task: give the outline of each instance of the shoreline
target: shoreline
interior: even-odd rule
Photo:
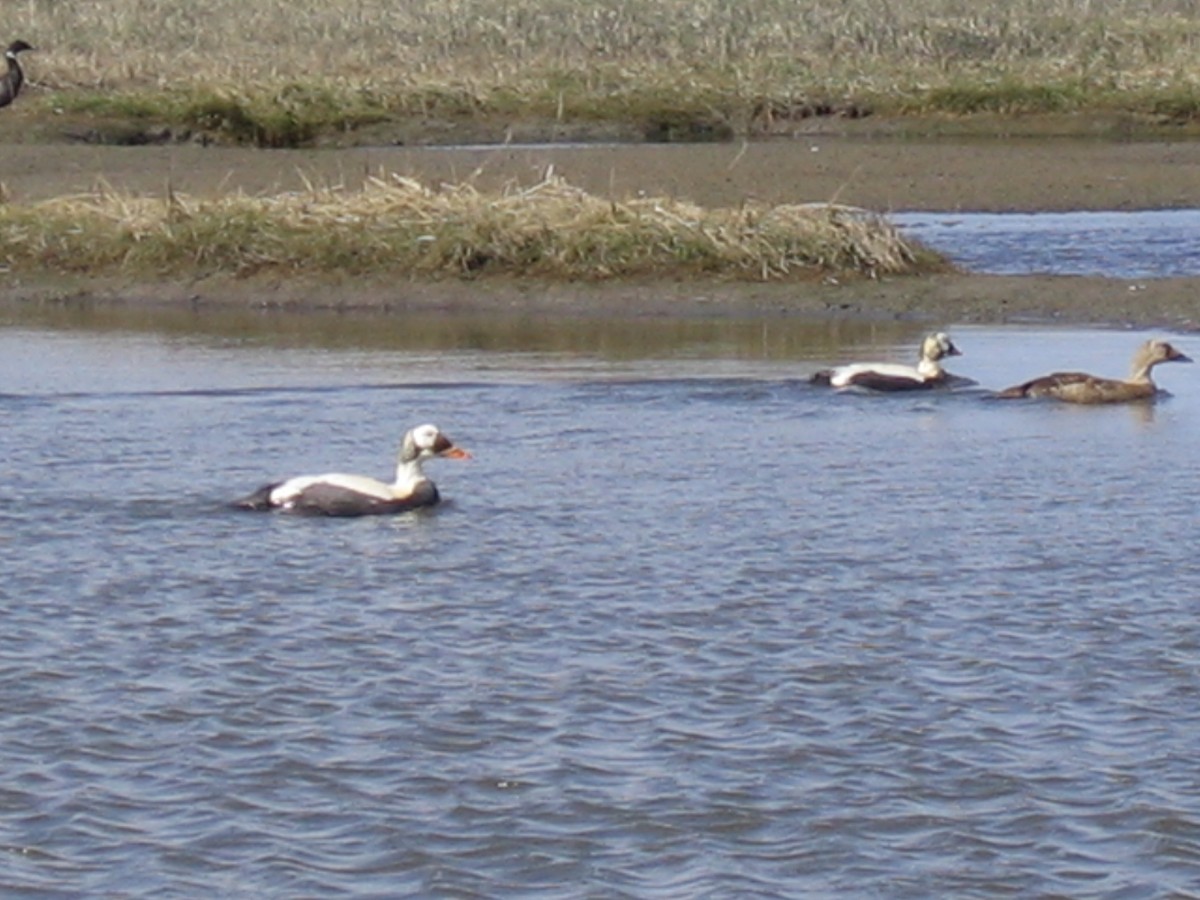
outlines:
[[[750,200],[769,205],[829,201],[879,212],[1042,212],[1200,208],[1200,140],[1118,140],[1072,137],[956,137],[922,138],[817,133],[747,142],[684,144],[560,144],[441,146],[369,146],[338,149],[272,150],[186,145],[122,147],[73,144],[4,144],[3,196],[6,202],[31,203],[56,197],[112,191],[147,197],[167,197],[168,193],[208,198],[239,192],[254,196],[307,191],[314,186],[356,190],[369,179],[395,174],[430,185],[470,183],[483,191],[538,184],[550,173],[591,194],[618,200],[639,196],[663,196],[707,207],[737,207]]]
[[[437,147],[384,147],[302,151],[255,150],[190,146],[126,147],[6,145],[5,197],[19,203],[109,188],[146,196],[165,196],[168,190],[204,197],[241,191],[252,195],[306,190],[306,185],[337,185],[352,191],[366,179],[387,171],[433,184],[468,181],[481,187],[535,182],[550,171],[599,196],[665,195],[709,206],[736,206],[749,198],[772,204],[832,200],[885,213],[907,208],[941,211],[1052,211],[1085,209],[1200,208],[1200,141],[963,138],[920,140],[837,135],[810,135],[748,144]],[[472,280],[411,280],[393,273],[357,277],[335,274],[302,277],[209,275],[163,279],[47,272],[32,276],[10,272],[0,275],[0,305],[111,304],[152,307],[364,311],[687,317],[776,316],[938,323],[1036,323],[1158,327],[1191,331],[1200,327],[1200,278],[1126,280],[1072,276],[991,276],[960,273],[759,283],[714,279],[547,282],[489,275]]]
[[[812,320],[906,322],[945,326],[968,324],[1057,325],[1153,328],[1182,332],[1200,331],[1200,278],[1129,280],[1076,276],[939,274],[799,283],[762,283],[699,281],[658,281],[554,282],[501,278],[466,281],[397,281],[378,278],[241,279],[225,277],[150,282],[84,278],[0,281],[0,307],[11,309],[117,307],[136,309],[185,309],[197,314],[235,309],[305,314],[427,314],[649,319],[807,318]]]

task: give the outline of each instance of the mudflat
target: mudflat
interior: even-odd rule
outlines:
[[[734,206],[752,199],[769,203],[836,202],[881,211],[1042,211],[1200,207],[1200,141],[1129,141],[1047,137],[914,139],[879,136],[813,134],[751,143],[410,147],[398,146],[305,150],[263,150],[177,145],[130,147],[7,144],[3,184],[7,196],[18,203],[103,189],[164,196],[168,190],[203,197],[235,191],[258,194],[305,189],[310,184],[355,187],[368,177],[408,176],[429,183],[473,181],[482,187],[534,184],[550,172],[600,196],[666,195],[710,206]],[[139,283],[48,274],[37,278],[4,275],[0,295],[11,301],[79,301],[390,308],[503,308],[580,315],[596,312],[653,315],[804,315],[899,318],[945,322],[1055,321],[1195,328],[1200,321],[1199,278],[1128,281],[1101,278],[993,277],[967,274],[776,283],[713,281],[541,283],[492,278],[429,282],[329,277],[288,280],[212,278],[166,283]]]

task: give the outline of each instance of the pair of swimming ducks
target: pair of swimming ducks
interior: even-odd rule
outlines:
[[[1104,404],[1152,400],[1158,391],[1151,375],[1154,366],[1166,362],[1192,362],[1190,358],[1163,340],[1149,340],[1139,346],[1133,357],[1130,376],[1127,380],[1104,378],[1080,372],[1057,372],[1013,386],[991,395],[998,399],[1049,398],[1076,404]],[[812,382],[837,388],[858,387],[879,391],[905,391],[933,389],[975,383],[944,371],[942,361],[948,357],[962,355],[947,335],[939,332],[927,336],[922,343],[919,362],[915,367],[888,363],[856,363],[818,372],[812,376]]]
[[[234,503],[240,508],[254,510],[280,509],[294,512],[334,516],[354,516],[396,513],[434,505],[440,500],[438,490],[423,472],[423,463],[432,458],[469,459],[471,454],[448,439],[434,424],[417,426],[405,435],[400,448],[395,479],[389,484],[364,476],[337,473],[297,477],[268,484]],[[1158,391],[1150,374],[1156,365],[1166,362],[1192,362],[1188,357],[1163,340],[1150,340],[1140,346],[1134,356],[1129,380],[1103,378],[1079,372],[1057,372],[1010,387],[993,395],[998,399],[1051,398],[1075,404],[1105,404],[1151,400]],[[810,380],[836,388],[858,387],[879,391],[913,391],[973,383],[944,371],[942,360],[962,354],[947,335],[939,332],[925,337],[916,367],[889,363],[856,363],[818,372]]]

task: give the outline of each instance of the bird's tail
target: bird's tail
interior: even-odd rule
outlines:
[[[263,511],[272,509],[271,492],[283,482],[277,482],[264,485],[248,495],[232,502],[233,508],[256,511]]]
[[[831,382],[833,370],[829,369],[825,369],[813,373],[809,378],[809,382],[814,385],[831,386]]]

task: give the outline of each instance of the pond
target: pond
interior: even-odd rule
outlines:
[[[1200,366],[1164,366],[1159,382],[1173,394],[1152,406],[1091,408],[986,400],[985,391],[1063,366],[1122,375],[1140,332],[959,327],[956,370],[983,388],[915,396],[837,394],[806,383],[814,368],[855,358],[911,359],[918,327],[741,320],[700,322],[165,314],[78,311],[7,317],[0,329],[5,630],[0,634],[0,885],[6,893],[45,896],[803,896],[1182,895],[1194,889],[1200,852],[1200,796],[1195,787],[1195,735],[1200,723],[1200,565],[1187,537],[1196,520]],[[433,420],[475,457],[428,465],[447,502],[428,513],[340,521],[231,511],[227,501],[271,478],[336,469],[384,476],[404,429]]]

